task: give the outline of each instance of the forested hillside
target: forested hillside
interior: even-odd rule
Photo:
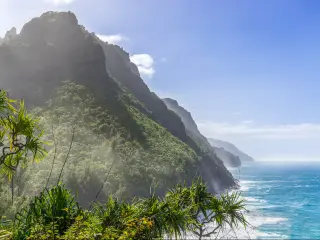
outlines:
[[[57,147],[63,147],[58,143],[52,126],[52,134],[54,138],[54,153],[51,165],[45,170],[50,169],[50,173],[37,179],[32,176],[41,173],[41,169],[37,169],[35,164],[41,164],[47,154],[44,128],[49,119],[41,119],[29,114],[26,110],[23,100],[18,101],[8,98],[6,91],[0,91],[0,141],[1,145],[0,166],[0,176],[6,181],[1,182],[0,223],[0,239],[63,239],[67,240],[84,239],[100,240],[115,239],[147,239],[184,238],[191,233],[199,238],[215,235],[226,226],[234,229],[240,224],[246,226],[247,222],[243,215],[244,205],[238,193],[224,194],[217,197],[208,191],[207,186],[200,177],[194,178],[191,184],[179,184],[166,190],[166,194],[158,197],[152,188],[147,197],[139,196],[135,198],[129,198],[112,193],[112,188],[107,192],[102,192],[105,184],[109,184],[108,179],[114,164],[122,159],[114,155],[116,145],[113,143],[104,145],[104,150],[108,152],[106,157],[113,160],[105,179],[96,194],[94,199],[89,200],[91,187],[96,187],[97,182],[92,181],[85,194],[78,195],[78,188],[83,194],[83,183],[94,175],[88,176],[80,181],[71,178],[74,185],[70,184],[69,177],[63,179],[63,174],[75,173],[76,177],[81,175],[73,169],[69,171],[65,171],[66,162],[77,154],[76,162],[78,157],[85,156],[88,149],[83,144],[81,149],[76,149],[81,153],[71,153],[72,147],[75,143],[75,124],[73,124],[71,141],[59,171],[55,174],[54,168],[60,156],[57,155]],[[57,98],[49,108],[53,106],[53,110],[62,111],[66,109],[73,112],[71,119],[77,111],[73,111],[74,101],[79,100],[79,95],[86,95],[89,105],[78,103],[91,109],[95,109],[95,104],[85,88],[71,83],[66,83],[59,93]],[[46,180],[46,183],[41,192],[35,194],[37,181]],[[76,197],[62,182],[67,182],[70,188],[77,188]],[[11,189],[11,198],[9,202],[7,198],[8,194],[5,190],[6,183]],[[86,208],[75,199],[91,201]],[[52,113],[48,115],[53,119],[60,116]],[[83,131],[83,121],[76,125]],[[207,224],[215,225],[214,229],[209,229]],[[100,194],[109,196],[99,200]],[[87,131],[83,137],[92,137]],[[28,195],[28,191],[33,192],[33,196]],[[87,115],[83,119],[89,120]],[[9,214],[8,218],[2,214]],[[37,113],[42,112],[39,108]],[[85,142],[90,145],[90,141]],[[116,174],[111,177],[116,178]]]
[[[58,13],[49,12],[26,23],[18,35],[13,29],[4,39],[0,47],[0,70],[1,88],[8,89],[10,97],[24,99],[27,107],[33,115],[39,117],[41,125],[44,129],[46,140],[51,144],[47,146],[48,154],[41,163],[19,169],[14,178],[13,191],[6,187],[2,187],[2,197],[4,202],[10,202],[11,190],[18,205],[25,198],[39,193],[44,186],[55,184],[62,168],[64,168],[61,178],[76,196],[82,206],[87,206],[94,198],[103,184],[99,199],[103,201],[110,192],[127,200],[135,196],[147,196],[150,192],[150,188],[154,189],[158,194],[163,195],[166,189],[181,181],[191,182],[194,176],[200,174],[208,185],[209,192],[216,193],[235,185],[234,180],[221,161],[204,151],[189,137],[181,120],[176,114],[167,109],[166,105],[150,90],[140,77],[135,66],[130,62],[129,55],[117,46],[104,43],[78,23],[76,16],[69,12]],[[46,183],[50,174],[50,181]]]

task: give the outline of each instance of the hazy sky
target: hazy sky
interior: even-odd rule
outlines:
[[[133,55],[132,59],[138,66],[145,80],[153,91],[164,97],[172,97],[176,99],[192,113],[204,135],[230,141],[258,160],[320,160],[320,38],[320,1],[316,0],[218,0],[163,0],[159,1],[141,0],[0,0],[0,35],[15,25],[19,30],[23,23],[45,11],[52,10],[70,10],[76,13],[80,22],[89,30],[98,34],[104,39],[122,46]]]

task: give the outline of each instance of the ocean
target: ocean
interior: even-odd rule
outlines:
[[[246,229],[246,231],[239,229],[236,233],[239,239],[247,238],[256,239],[320,239],[320,163],[266,163],[256,162],[249,165],[245,165],[237,169],[231,169],[233,176],[240,181],[240,189],[243,197],[246,201],[247,210],[250,210],[246,215],[249,222],[252,226]]]

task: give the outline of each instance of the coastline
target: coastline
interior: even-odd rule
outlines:
[[[241,174],[241,170],[252,167],[260,163],[253,163],[236,168],[228,168],[234,177],[238,175],[238,178],[235,177],[236,185],[231,191],[240,191],[242,197],[246,203],[246,210],[245,214],[250,225],[246,229],[242,228],[237,229],[235,234],[225,236],[230,239],[287,239],[288,236],[275,233],[271,231],[265,231],[264,228],[266,226],[271,226],[280,224],[289,220],[283,217],[266,215],[262,210],[274,207],[268,203],[265,199],[249,196],[250,191],[254,191],[261,187],[261,181],[257,180],[250,180],[250,176]],[[222,236],[218,236],[218,238]]]

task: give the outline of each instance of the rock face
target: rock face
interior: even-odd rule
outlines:
[[[76,16],[70,12],[47,12],[25,24],[19,35],[13,30],[8,32],[8,37],[0,46],[0,88],[8,89],[11,98],[23,98],[29,108],[43,104],[54,94],[53,90],[60,86],[64,80],[73,81],[86,87],[92,91],[100,102],[106,102],[117,112],[122,109],[120,117],[122,125],[132,131],[139,131],[131,120],[129,127],[127,119],[128,114],[119,101],[119,96],[124,92],[129,93],[141,112],[154,121],[161,125],[182,142],[192,148],[198,155],[196,170],[201,173],[203,177],[208,183],[212,191],[219,191],[232,186],[235,184],[233,177],[220,161],[216,161],[199,147],[187,133],[184,125],[179,116],[169,110],[162,100],[154,93],[150,91],[148,87],[140,77],[137,67],[130,61],[129,54],[118,46],[104,43],[78,23]],[[134,135],[142,133],[131,133]]]
[[[245,153],[240,150],[234,145],[231,143],[224,141],[210,138],[208,139],[211,145],[218,148],[222,148],[231,153],[239,157],[242,162],[251,162],[255,160],[253,158],[249,156]]]
[[[238,167],[241,166],[241,161],[239,157],[227,151],[223,148],[213,147],[214,151],[218,158],[219,158],[223,161],[226,166],[234,167]]]
[[[104,97],[108,94],[113,94],[108,90],[116,90],[116,84],[107,73],[105,69],[105,57],[101,46],[95,39],[94,35],[87,32],[80,26],[74,14],[70,13],[53,13],[51,12],[43,14],[40,18],[35,18],[23,26],[21,33],[9,41],[4,42],[0,48],[0,76],[1,88],[10,89],[10,97],[23,98],[29,106],[33,106],[43,103],[52,93],[54,88],[60,84],[62,80],[67,80],[76,81],[87,86],[95,92],[100,97]]]
[[[179,105],[177,101],[169,98],[167,98],[163,99],[164,102],[170,110],[174,111],[181,119],[185,126],[188,134],[195,142],[203,148],[206,150],[204,151],[212,152],[220,159],[221,159],[226,166],[237,167],[241,165],[241,162],[239,158],[231,153],[226,151],[222,148],[218,148],[212,147],[208,141],[200,132],[195,122],[192,117],[190,112],[189,112]]]
[[[12,28],[12,29],[6,32],[4,39],[4,41],[9,41],[15,37],[16,35],[17,37],[17,32],[15,27]]]
[[[179,117],[167,109],[166,105],[161,101],[155,93],[151,92],[147,86],[136,72],[138,71],[135,65],[130,62],[129,54],[119,47],[114,45],[110,45],[106,43],[101,42],[101,46],[103,47],[106,58],[106,67],[111,76],[118,80],[121,84],[131,92],[150,112],[152,119],[156,121],[169,130],[173,135],[177,137],[187,144],[189,140],[187,134],[186,136],[185,128]],[[133,64],[136,68],[131,67]]]

